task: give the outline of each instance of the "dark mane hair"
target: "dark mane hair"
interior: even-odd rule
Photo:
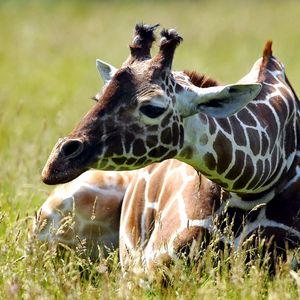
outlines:
[[[198,87],[202,87],[204,88],[208,87],[217,86],[219,85],[219,82],[209,77],[204,74],[198,73],[194,71],[192,71],[184,70],[183,73],[184,73],[188,76],[189,76],[192,83],[193,84]]]
[[[263,52],[262,61],[259,72],[259,74],[258,78],[259,82],[261,82],[265,80],[266,73],[266,69],[267,69],[270,62],[270,58],[273,57],[272,50],[272,41],[270,40],[268,40],[265,45]]]

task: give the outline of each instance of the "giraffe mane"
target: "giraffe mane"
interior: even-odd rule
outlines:
[[[262,61],[259,72],[258,80],[261,82],[265,80],[266,73],[266,69],[268,68],[269,63],[271,63],[271,58],[273,57],[272,48],[272,41],[270,40],[268,40],[265,45],[263,52]]]
[[[194,71],[191,71],[185,70],[182,72],[188,76],[189,76],[190,80],[195,86],[204,88],[208,87],[217,86],[219,85],[219,82],[217,80],[213,79],[202,73],[198,73]]]
[[[265,58],[263,59],[268,58],[272,56],[272,41],[270,40],[268,40],[265,45],[263,53],[263,58]]]

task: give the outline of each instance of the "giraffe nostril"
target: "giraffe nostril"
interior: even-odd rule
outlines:
[[[70,158],[78,156],[82,151],[83,149],[83,143],[79,140],[67,140],[61,147],[61,151],[64,156]]]

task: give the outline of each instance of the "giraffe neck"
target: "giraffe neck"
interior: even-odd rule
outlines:
[[[243,81],[254,80],[263,84],[262,91],[258,97],[239,112],[229,118],[215,119],[201,114],[185,119],[184,124],[185,136],[183,149],[176,158],[189,164],[212,180],[221,185],[225,190],[244,195],[261,194],[271,190],[273,186],[289,180],[287,176],[290,172],[291,166],[295,167],[298,163],[298,143],[297,139],[299,123],[297,119],[299,114],[298,101],[286,78],[283,66],[272,56],[263,71],[260,66],[263,60],[257,61],[253,68]]]

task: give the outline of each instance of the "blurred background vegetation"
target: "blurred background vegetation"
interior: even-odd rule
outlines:
[[[40,173],[49,153],[57,138],[69,132],[93,103],[89,97],[94,95],[102,84],[95,69],[95,59],[99,58],[119,67],[128,55],[128,45],[132,36],[133,27],[136,22],[159,23],[165,27],[175,27],[185,39],[175,55],[174,70],[189,69],[207,73],[225,83],[236,81],[245,74],[261,55],[264,44],[267,39],[272,39],[274,53],[286,66],[288,76],[296,91],[300,91],[300,1],[106,1],[62,1],[54,0],[42,1],[18,0],[12,1],[2,0],[0,6],[0,161],[1,206],[8,208],[27,207],[22,212],[32,212],[45,196],[44,192],[50,189],[40,183]]]
[[[0,241],[7,230],[13,230],[16,219],[32,215],[46,198],[52,188],[41,183],[40,176],[41,170],[57,138],[67,134],[94,103],[89,98],[95,94],[102,84],[95,68],[95,59],[99,58],[119,67],[128,55],[128,45],[131,40],[133,29],[136,22],[159,23],[164,27],[175,27],[184,38],[184,42],[175,53],[174,70],[191,69],[206,73],[225,83],[235,82],[248,72],[254,62],[260,57],[266,40],[273,39],[273,53],[285,64],[288,76],[296,91],[300,92],[300,1],[293,0],[279,1],[230,1],[108,1],[10,0],[1,0],[0,5]],[[158,51],[155,45],[153,52]]]

